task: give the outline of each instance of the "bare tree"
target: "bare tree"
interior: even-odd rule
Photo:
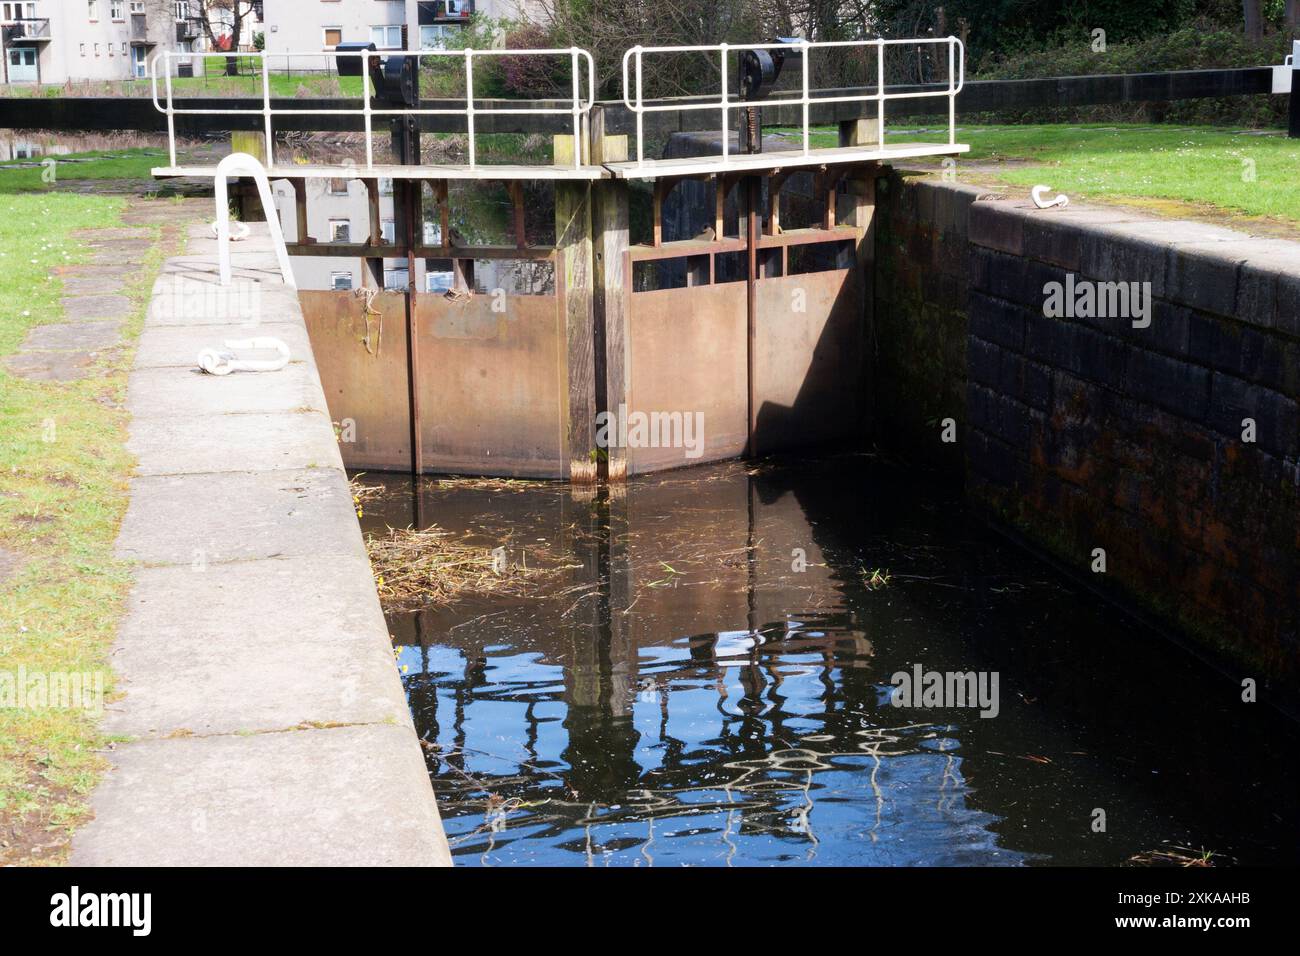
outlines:
[[[252,0],[189,0],[189,9],[199,21],[209,49],[216,51],[227,49],[233,54],[238,52],[246,21],[253,15],[259,5]],[[238,57],[232,56],[226,59],[226,75],[235,75],[238,71]]]
[[[1244,31],[1247,38],[1253,41],[1263,41],[1264,27],[1261,6],[1261,0],[1242,0],[1244,20]]]

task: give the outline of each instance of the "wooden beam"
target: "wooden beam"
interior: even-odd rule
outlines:
[[[592,216],[591,183],[561,181],[556,183],[556,280],[565,334],[564,364],[566,387],[561,423],[567,476],[572,483],[593,483],[597,477],[595,434],[595,386]]]
[[[628,310],[632,281],[630,257],[628,253],[630,238],[630,186],[624,181],[608,180],[593,184],[592,220],[594,249],[593,266],[593,294],[595,374],[595,408],[597,412],[617,412],[628,400]],[[591,154],[594,162],[600,163],[626,160],[628,151],[627,137],[605,135],[605,110],[596,109],[591,118]],[[628,474],[627,450],[615,442],[606,442],[603,472],[609,482],[622,482]]]

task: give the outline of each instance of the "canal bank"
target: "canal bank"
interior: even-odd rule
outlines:
[[[91,800],[95,819],[74,837],[72,863],[91,865],[445,865],[450,858],[395,666],[295,290],[281,284],[269,243],[259,231],[236,248],[234,285],[220,288],[212,242],[201,225],[191,230],[191,254],[168,259],[158,280],[129,384],[130,450],[139,460],[116,550],[135,566],[133,587],[112,656],[120,698],[106,706],[105,730],[124,739],[110,753],[111,769]],[[200,350],[258,336],[273,336],[288,345],[290,362],[280,370],[205,376],[195,368]]]
[[[1261,691],[1261,699],[1300,715],[1300,279],[1300,243],[1117,207],[1035,208],[1035,203],[940,179],[891,176],[879,183],[875,243],[873,421],[879,441],[937,467],[998,522],[1104,593],[1146,612]]]

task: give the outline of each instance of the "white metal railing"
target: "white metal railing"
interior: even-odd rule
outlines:
[[[730,111],[769,104],[796,104],[802,107],[802,149],[804,156],[810,153],[810,108],[813,103],[873,102],[877,103],[878,146],[884,148],[886,101],[926,97],[947,96],[949,101],[949,145],[956,145],[955,98],[964,86],[965,45],[957,37],[885,39],[816,42],[804,40],[792,43],[729,44],[655,47],[636,46],[626,51],[622,61],[623,104],[636,116],[637,165],[644,166],[643,147],[644,113],[651,112],[695,110],[720,111],[723,165],[729,162]],[[720,55],[720,96],[717,100],[689,103],[680,102],[646,103],[643,97],[643,56],[649,53],[716,53]],[[801,95],[793,96],[784,91],[779,95],[753,101],[740,100],[728,89],[729,57],[733,52],[758,50],[801,52]],[[809,86],[810,54],[824,50],[874,47],[877,52],[875,92],[813,96]],[[948,82],[946,89],[887,93],[885,85],[885,47],[923,44],[947,46]],[[629,63],[634,63],[635,89],[630,88]]]
[[[415,51],[322,51],[237,54],[218,52],[197,53],[165,51],[152,58],[150,74],[154,107],[167,116],[170,165],[176,166],[175,117],[179,115],[224,115],[242,112],[262,114],[266,167],[274,165],[274,119],[283,115],[362,116],[365,135],[365,170],[374,168],[372,135],[375,116],[453,115],[466,117],[469,167],[479,168],[476,159],[475,120],[476,115],[571,115],[575,145],[573,166],[583,166],[583,126],[594,103],[595,78],[593,57],[584,49],[572,47],[552,49],[429,50]],[[373,108],[367,66],[361,63],[359,105],[352,109],[315,109],[272,106],[270,60],[283,57],[287,63],[299,58],[322,57],[337,65],[338,58],[384,56],[392,55],[414,57],[418,63],[424,58],[462,59],[466,91],[463,106],[440,108]],[[504,107],[476,105],[473,90],[473,65],[476,58],[500,56],[569,56],[573,86],[568,107]],[[173,93],[171,61],[177,59],[229,58],[236,55],[242,60],[260,61],[261,97],[259,105],[244,111],[234,106],[240,98],[226,100],[234,108],[212,109],[177,107]],[[587,92],[584,99],[580,63],[586,61]],[[159,101],[159,79],[163,81],[165,103]]]

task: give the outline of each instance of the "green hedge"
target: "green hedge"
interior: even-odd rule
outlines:
[[[1277,32],[1265,38],[1262,45],[1249,42],[1238,28],[1200,17],[1172,33],[1124,43],[1109,43],[1104,52],[1094,52],[1088,36],[1062,46],[1022,52],[982,62],[969,79],[1008,79],[1278,65],[1289,50],[1289,38]],[[1242,127],[1286,127],[1287,98],[1254,95],[1146,104],[1120,104],[1074,108],[1009,111],[980,115],[984,121],[1006,123],[1159,121],[1177,123],[1226,125]]]

